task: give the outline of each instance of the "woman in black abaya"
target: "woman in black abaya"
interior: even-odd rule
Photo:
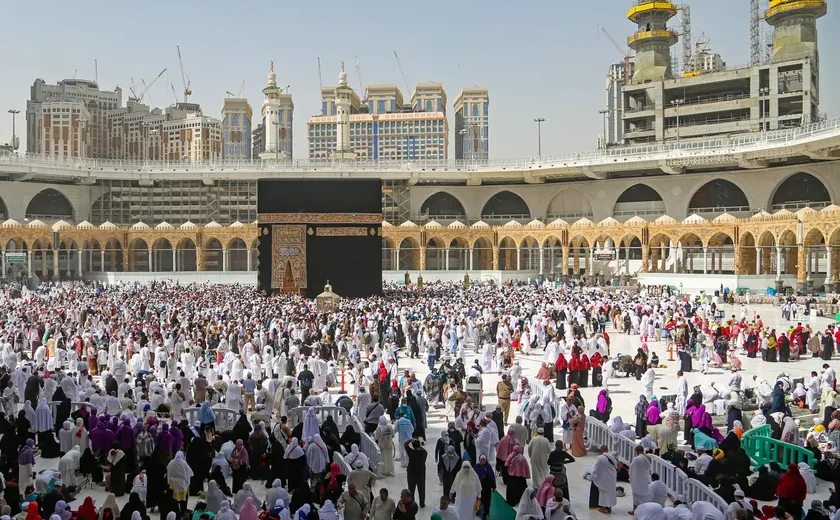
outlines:
[[[62,426],[65,421],[69,420],[71,412],[71,400],[67,398],[61,387],[58,387],[55,391],[53,395],[52,401],[60,402],[57,407],[56,416],[54,422],[54,431],[57,435]]]
[[[193,438],[187,448],[185,456],[187,463],[193,471],[193,475],[190,482],[190,495],[194,496],[203,490],[203,484],[204,480],[211,469],[211,465],[215,452],[212,447],[203,436]]]

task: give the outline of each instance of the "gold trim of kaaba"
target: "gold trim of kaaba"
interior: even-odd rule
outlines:
[[[260,224],[380,224],[384,221],[381,213],[264,213],[257,216],[257,222]]]
[[[368,235],[368,227],[317,227],[315,231],[315,235],[321,237],[363,237]],[[374,229],[370,227],[371,233],[375,233]]]

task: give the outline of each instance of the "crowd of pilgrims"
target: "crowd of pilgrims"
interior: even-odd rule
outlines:
[[[194,520],[293,520],[346,518],[411,519],[426,505],[426,413],[442,406],[448,425],[434,446],[434,463],[444,494],[431,517],[460,520],[489,517],[497,481],[504,485],[504,498],[521,519],[573,519],[565,465],[587,455],[585,424],[593,417],[707,483],[727,500],[743,489],[750,498],[778,501],[789,514],[801,513],[805,494],[793,476],[809,476],[805,468],[762,467],[754,484],[748,485],[749,461],[740,445],[744,390],[735,349],[773,361],[790,361],[807,351],[831,360],[835,331],[814,334],[800,323],[780,335],[764,327],[759,316],[724,319],[713,302],[680,300],[666,289],[611,292],[557,285],[430,284],[419,298],[412,288],[387,286],[382,296],[342,301],[336,313],[322,314],[314,301],[291,295],[264,296],[247,286],[153,283],[149,285],[43,284],[33,289],[8,285],[0,300],[0,434],[0,463],[6,514],[20,518],[145,520],[154,509],[166,520],[191,514]],[[756,377],[754,392],[763,403],[751,425],[771,424],[774,437],[800,443],[785,394],[824,417],[806,439],[819,461],[817,476],[840,482],[840,433],[833,370],[827,365],[803,389],[782,378],[774,388]],[[635,479],[634,506],[651,502],[636,488],[656,487],[642,471],[624,467],[610,453],[601,453],[593,467],[590,506],[608,513],[615,504],[615,479]],[[622,371],[644,382],[634,427],[613,416],[610,393],[604,388],[588,414],[579,387],[602,386]],[[670,337],[677,345],[681,371],[677,400],[661,405],[651,390],[659,362],[646,343]],[[333,404],[347,408],[381,448],[383,463],[376,468],[360,450],[362,434],[351,425],[342,431],[331,417],[320,423],[311,407],[292,424],[292,409]],[[730,364],[733,376],[725,388],[697,387],[689,397],[686,376],[697,358],[702,366]],[[465,384],[495,370],[504,374],[496,389],[499,405],[485,413],[465,391]],[[613,334],[640,335],[640,347],[634,355],[610,354],[610,325]],[[377,478],[394,475],[396,452],[408,486],[396,496],[376,487]],[[75,510],[69,504],[85,485],[104,485],[110,494],[98,508],[88,496]],[[400,357],[424,358],[430,369],[423,381],[398,365]],[[214,411],[220,407],[240,413],[233,429],[217,430]],[[521,354],[543,358],[537,375],[524,374],[518,358]],[[58,469],[34,473],[35,456],[58,460]],[[727,415],[726,436],[712,426],[711,412]],[[332,458],[339,452],[352,470],[345,476]],[[189,423],[184,410],[198,407],[198,421]],[[335,395],[339,380],[345,380],[349,396]],[[680,428],[690,450],[676,450]],[[187,509],[189,496],[200,497],[193,511]],[[518,402],[516,417],[510,420],[510,401]],[[130,495],[121,509],[114,499]],[[829,506],[840,505],[833,494]]]

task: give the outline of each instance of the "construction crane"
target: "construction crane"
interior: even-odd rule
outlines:
[[[367,98],[364,88],[361,75],[360,66],[360,61],[358,56],[356,56],[356,70],[359,82],[360,89],[359,94],[363,96],[363,102],[366,102]]]
[[[147,86],[145,82],[141,79],[144,89],[138,94],[136,94],[133,88],[134,84],[132,77],[132,88],[130,89],[133,95],[133,97],[129,99],[138,103],[142,102],[143,97],[148,91],[167,70],[165,67]]]
[[[182,59],[180,48],[179,46],[176,46],[178,55],[180,70],[182,77],[182,81],[184,88],[184,103],[188,103],[188,98],[192,93],[190,86],[190,82],[188,78],[185,74]]]
[[[225,91],[229,98],[230,97],[240,97],[243,89],[244,88],[245,80],[243,80],[241,84],[237,93],[238,94],[235,94],[230,91]]]
[[[628,48],[626,52],[622,50],[621,46],[617,43],[615,39],[610,35],[604,26],[603,27],[599,22],[598,27],[604,34],[616,49],[622,57],[623,62],[624,66],[624,77],[626,82],[629,83],[630,73],[630,57],[632,50]]]
[[[321,70],[321,66],[320,57],[318,57],[317,60],[318,68],[319,88],[323,89],[322,75]]]
[[[399,57],[396,51],[394,51],[394,55],[406,88],[406,95],[409,95],[410,91],[409,85],[405,74]]]
[[[175,102],[176,106],[178,102],[178,97],[174,84],[170,84]]]
[[[682,69],[683,73],[689,72],[693,69],[691,64],[692,56],[692,38],[691,15],[690,5],[686,4],[677,5],[678,10],[682,12],[680,19],[681,28],[680,35],[680,39],[682,47]]]

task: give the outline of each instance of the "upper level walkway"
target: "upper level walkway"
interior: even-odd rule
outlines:
[[[411,183],[441,183],[479,185],[483,183],[512,182],[539,183],[551,180],[583,178],[604,179],[611,173],[660,170],[671,174],[680,174],[694,169],[725,168],[757,169],[767,167],[777,160],[802,156],[817,160],[840,159],[840,119],[832,119],[797,128],[711,138],[547,156],[474,162],[470,161],[295,161],[277,162],[250,161],[170,162],[162,161],[56,158],[33,155],[0,157],[0,174],[10,175],[13,180],[53,179],[85,183],[92,183],[99,179],[135,180],[147,185],[159,180],[172,180],[175,173],[178,180],[199,180],[209,184],[226,179],[253,180],[263,178],[322,178],[363,177],[407,181]]]

